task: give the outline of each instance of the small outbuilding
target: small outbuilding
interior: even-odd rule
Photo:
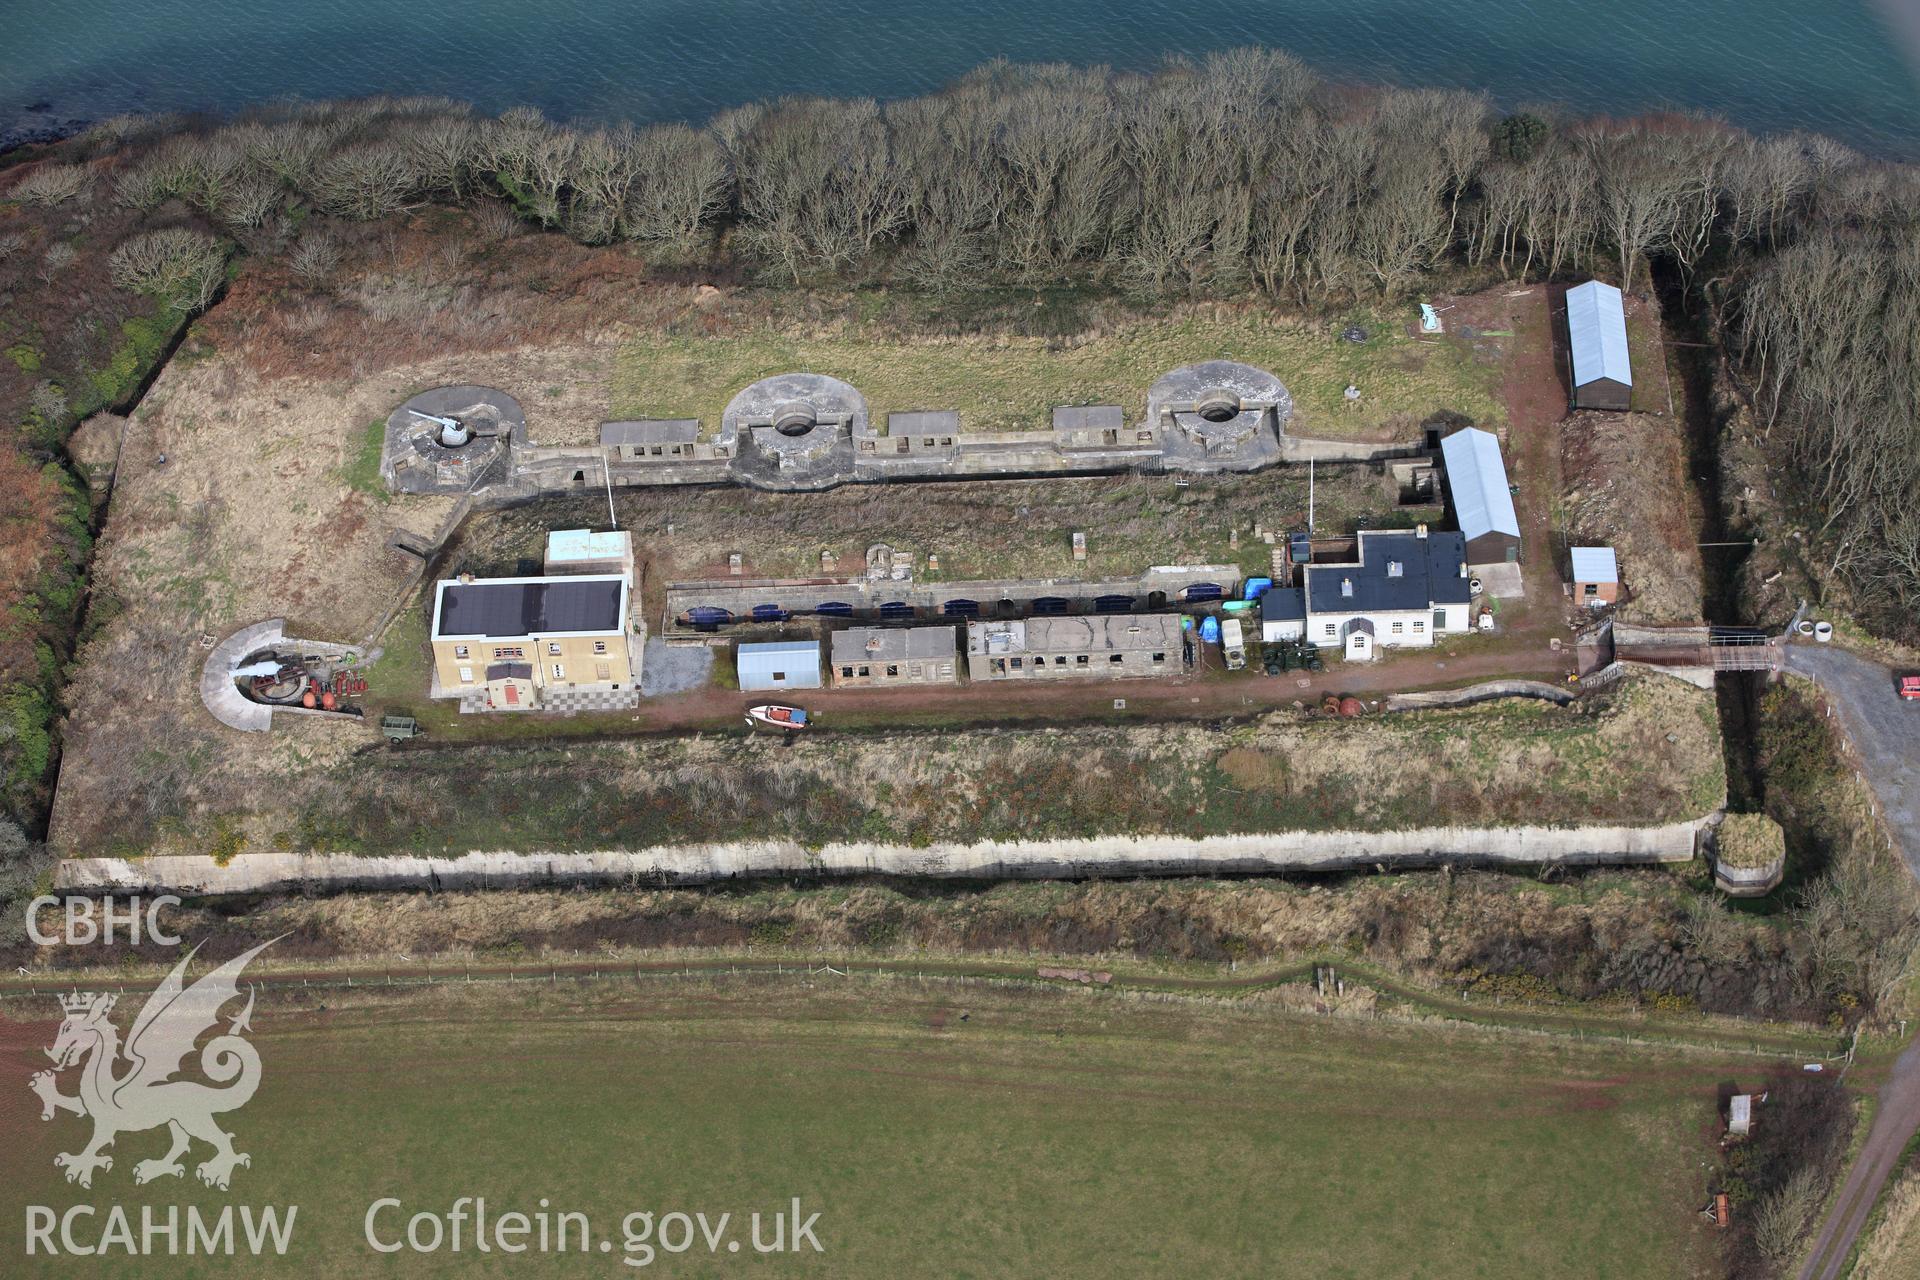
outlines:
[[[624,576],[630,585],[634,578],[634,561],[630,534],[624,531],[598,532],[581,529],[549,532],[545,555],[545,573],[549,576],[591,574],[599,575],[618,574]]]
[[[1730,1136],[1747,1136],[1751,1130],[1754,1099],[1750,1094],[1738,1094],[1730,1098],[1728,1132]]]
[[[831,639],[831,683],[836,687],[865,687],[958,683],[956,628],[949,626],[906,628],[877,628],[857,627],[835,632]]]
[[[1566,296],[1566,318],[1571,369],[1571,403],[1574,408],[1626,412],[1630,406],[1632,379],[1622,290],[1596,280],[1568,289]]]
[[[1303,589],[1295,587],[1274,587],[1261,594],[1261,637],[1264,642],[1298,641],[1304,638],[1306,625],[1306,609]]]
[[[1440,442],[1452,512],[1465,543],[1466,561],[1471,566],[1512,563],[1519,560],[1521,536],[1508,476],[1497,437],[1483,429],[1469,427],[1453,433]]]
[[[736,662],[739,688],[743,691],[763,691],[793,689],[816,689],[822,686],[820,644],[816,641],[783,641],[779,642],[742,643],[737,647]]]
[[[1589,608],[1608,608],[1618,602],[1619,578],[1616,554],[1612,547],[1572,547],[1570,551],[1572,584],[1575,601]]]

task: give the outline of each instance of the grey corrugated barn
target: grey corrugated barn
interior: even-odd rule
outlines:
[[[1629,410],[1632,382],[1622,291],[1600,281],[1590,281],[1566,291],[1566,314],[1572,375],[1571,400],[1573,407],[1623,412]]]
[[[740,644],[735,652],[739,688],[744,691],[764,691],[797,688],[820,688],[822,684],[820,668],[820,645],[813,640]]]
[[[1479,428],[1464,428],[1442,439],[1441,448],[1452,511],[1463,537],[1468,564],[1477,565],[1518,561],[1521,535],[1507,473],[1497,437]]]

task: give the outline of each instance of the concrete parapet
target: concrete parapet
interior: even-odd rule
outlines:
[[[281,853],[241,855],[223,866],[202,855],[68,859],[56,867],[55,886],[64,891],[168,891],[197,896],[317,890],[490,887],[578,883],[698,884],[737,879],[884,875],[954,879],[1036,879],[1155,875],[1262,874],[1439,865],[1647,865],[1691,860],[1701,822],[1689,821],[1653,826],[1434,828],[1383,832],[1294,832],[1194,838],[1159,836],[937,844],[925,847],[842,842],[812,849],[791,841],[719,843],[624,851],[483,852],[444,858]]]
[[[1564,705],[1574,701],[1575,693],[1567,688],[1543,682],[1519,679],[1490,681],[1458,689],[1393,694],[1386,699],[1385,710],[1401,711],[1465,705],[1505,697],[1527,697],[1542,699]]]

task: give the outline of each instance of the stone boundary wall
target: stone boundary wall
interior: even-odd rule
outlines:
[[[1705,818],[1653,826],[1434,828],[1383,832],[1294,832],[1195,838],[1156,836],[932,845],[926,848],[866,843],[838,843],[811,850],[787,840],[674,846],[642,851],[471,853],[448,858],[283,853],[240,855],[223,867],[203,855],[67,859],[56,867],[55,884],[61,891],[169,891],[192,896],[347,890],[442,889],[590,883],[702,884],[732,879],[873,875],[968,879],[1094,878],[1107,876],[1261,874],[1436,865],[1641,865],[1692,859]]]

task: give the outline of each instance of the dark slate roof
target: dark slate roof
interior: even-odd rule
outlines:
[[[509,662],[489,665],[486,669],[486,678],[488,682],[504,679],[513,679],[532,680],[532,667],[530,663],[517,663]]]
[[[441,583],[438,636],[442,637],[473,636],[500,638],[572,632],[617,632],[624,629],[620,613],[622,582],[618,577],[578,577],[522,581],[504,580]]]
[[[1464,538],[1458,531],[1430,532],[1424,539],[1410,532],[1366,532],[1360,537],[1361,565],[1311,564],[1306,567],[1308,609],[1315,613],[1346,613],[1420,610],[1433,604],[1466,603],[1470,597],[1470,581],[1459,572],[1465,561]],[[1352,581],[1352,596],[1342,595],[1342,582]],[[1391,573],[1390,564],[1400,564],[1399,574]]]
[[[1296,621],[1305,619],[1305,605],[1301,588],[1290,588],[1274,587],[1260,595],[1262,622]]]

